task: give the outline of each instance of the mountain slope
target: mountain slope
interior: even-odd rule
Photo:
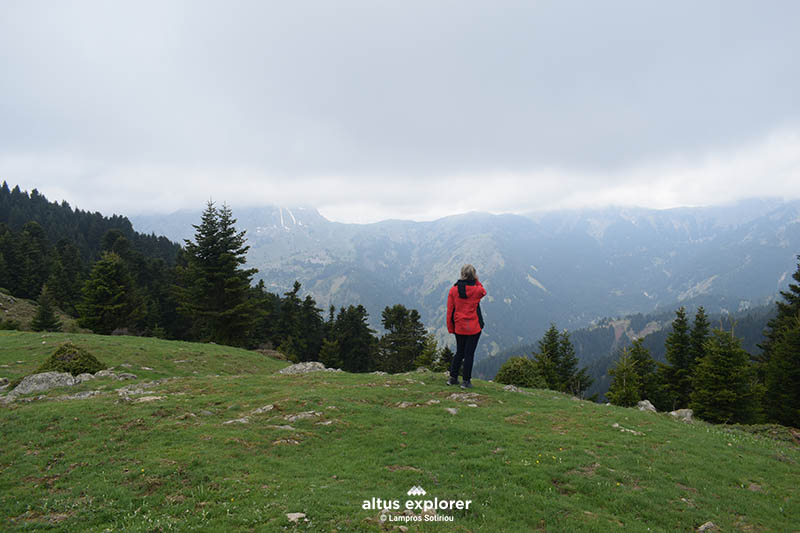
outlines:
[[[240,228],[248,230],[250,264],[273,290],[286,291],[297,278],[322,307],[363,303],[371,314],[374,327],[384,306],[400,303],[419,309],[427,326],[436,332],[440,341],[449,342],[444,325],[444,295],[464,262],[474,263],[489,293],[483,307],[487,325],[478,357],[539,338],[551,322],[569,330],[585,326],[600,317],[644,313],[686,302],[705,306],[709,312],[733,311],[769,302],[787,284],[800,250],[800,203],[763,200],[728,207],[658,210],[613,208],[520,216],[471,213],[428,222],[387,221],[366,225],[331,223],[312,209],[263,208],[235,210]],[[139,230],[157,232],[175,227],[191,228],[200,214],[180,213],[163,218],[136,217],[133,222]]]
[[[388,376],[322,372],[286,376],[272,372],[284,365],[253,353],[219,346],[87,335],[69,338],[141,375],[134,381],[95,380],[72,388],[51,391],[42,399],[0,407],[5,446],[0,449],[0,528],[9,531],[51,528],[56,530],[201,531],[303,530],[380,531],[380,515],[399,519],[397,512],[382,513],[372,498],[393,501],[471,500],[470,509],[438,511],[453,522],[387,522],[387,526],[406,525],[415,531],[529,531],[539,529],[563,531],[605,531],[622,527],[632,531],[693,530],[708,520],[727,530],[790,530],[800,521],[796,467],[800,454],[788,431],[769,430],[789,441],[772,440],[756,433],[700,423],[684,424],[664,415],[589,403],[548,391],[511,392],[481,380],[467,396],[443,385],[444,376],[422,373]],[[16,369],[20,352],[31,367],[44,360],[40,334],[0,333],[0,346],[14,345],[14,350],[0,350],[0,364]],[[88,399],[58,400],[66,392],[92,389],[99,393]],[[408,496],[411,487],[422,487],[426,496]],[[290,523],[288,513],[304,513],[297,524]],[[48,345],[62,338],[52,334]],[[410,513],[424,520],[420,509]]]

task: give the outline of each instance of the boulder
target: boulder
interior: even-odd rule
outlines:
[[[682,421],[687,422],[693,422],[693,413],[692,409],[680,409],[670,412],[669,414],[674,417]]]
[[[54,388],[72,386],[76,384],[76,378],[70,374],[65,372],[44,372],[25,377],[9,394],[15,396],[29,393],[46,391]]]
[[[709,521],[707,521],[707,522],[698,527],[696,531],[699,532],[715,531],[719,530],[718,526],[716,526],[713,522]]]
[[[309,362],[305,362],[294,364],[282,369],[277,373],[282,374],[299,374],[312,372],[319,371],[323,371],[327,370],[325,366],[321,363],[316,361]]]
[[[639,401],[637,405],[637,406],[640,411],[657,412],[656,408],[654,407],[650,401],[645,399],[646,400]]]

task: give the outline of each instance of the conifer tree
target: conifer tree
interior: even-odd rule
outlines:
[[[560,386],[562,381],[559,371],[562,367],[559,359],[560,347],[559,333],[554,323],[549,328],[538,342],[538,352],[534,353],[534,364],[537,372],[543,379],[549,389],[554,390],[561,390]]]
[[[425,342],[425,328],[421,321],[418,311],[414,309],[409,310],[404,306],[399,304],[391,307],[386,307],[382,313],[382,324],[388,332],[379,340],[378,363],[379,369],[390,373],[405,372],[414,369],[414,362],[423,350]]]
[[[676,312],[676,316],[672,324],[672,330],[666,338],[666,357],[668,364],[660,367],[662,381],[669,397],[672,409],[683,408],[688,406],[691,389],[691,376],[689,368],[691,345],[688,322],[684,308],[680,307]]]
[[[199,225],[195,225],[195,240],[185,240],[187,265],[180,269],[181,286],[177,288],[179,311],[192,320],[192,326],[195,338],[229,345],[246,346],[259,311],[249,297],[251,280],[257,269],[244,269],[248,248],[244,231],[237,232],[231,209],[225,204],[218,210],[212,202],[208,202]]]
[[[756,412],[754,382],[754,374],[749,355],[741,346],[739,339],[730,332],[715,329],[705,346],[705,356],[698,362],[693,380],[694,390],[691,395],[690,406],[698,417],[710,422],[719,423],[748,423],[752,421]]]
[[[648,349],[644,347],[642,338],[633,341],[628,353],[640,381],[639,400],[647,399],[653,403],[658,394],[658,384],[655,372],[656,364],[652,358]]]
[[[692,328],[690,333],[688,357],[686,366],[691,376],[695,365],[705,354],[705,344],[709,337],[710,333],[710,325],[704,309],[701,305],[696,312]]]
[[[105,252],[93,267],[91,273],[83,288],[83,297],[78,307],[79,315],[79,326],[91,329],[94,333],[109,334],[117,329],[129,327],[136,322],[142,313],[141,302],[137,301],[132,278],[126,268],[122,259],[116,254],[112,252]]]
[[[444,372],[449,371],[454,357],[454,353],[449,346],[444,346],[440,351],[434,364],[433,370],[437,372]]]
[[[334,339],[324,338],[319,354],[319,361],[324,364],[328,368],[341,368],[342,366],[339,343]]]
[[[765,372],[765,381],[766,393],[764,397],[765,408],[768,419],[783,425],[800,428],[800,315],[797,315],[794,326],[786,326],[782,328],[780,337],[775,337],[772,345],[770,358],[766,365]]]
[[[415,368],[425,368],[432,369],[434,365],[438,351],[438,345],[435,339],[435,335],[432,333],[428,333],[425,337],[423,349],[419,356],[415,359],[414,364]]]
[[[762,352],[761,356],[758,358],[760,362],[765,364],[769,362],[772,354],[774,344],[783,338],[784,329],[792,329],[795,325],[795,320],[800,314],[800,264],[799,262],[797,268],[792,277],[795,283],[790,283],[787,291],[781,291],[782,301],[776,301],[777,315],[768,322],[765,334],[765,340],[761,346]],[[800,254],[796,257],[800,260]]]
[[[618,360],[613,367],[609,370],[609,374],[612,378],[609,390],[606,395],[610,403],[624,407],[630,407],[636,405],[641,399],[641,392],[642,384],[639,372],[637,368],[637,361],[632,357],[628,348],[624,348],[620,353]]]
[[[31,323],[31,329],[35,331],[43,331],[56,332],[61,330],[62,325],[55,312],[53,303],[53,299],[46,285],[42,289],[41,293],[38,299],[38,306],[37,311]]]
[[[375,366],[376,339],[373,330],[369,327],[367,310],[361,305],[351,305],[346,308],[342,308],[337,317],[334,327],[334,337],[338,343],[341,355],[342,364],[341,368],[349,372],[365,372],[373,370]]]

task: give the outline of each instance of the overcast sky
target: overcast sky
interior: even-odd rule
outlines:
[[[725,203],[752,196],[800,197],[800,1],[782,1],[484,1],[253,1],[1,1],[0,6],[0,179],[84,209],[130,214],[202,208],[208,198],[237,207],[269,204],[314,206],[332,220],[365,222],[388,218],[427,219],[465,211],[516,212],[555,208],[617,204],[663,207]]]

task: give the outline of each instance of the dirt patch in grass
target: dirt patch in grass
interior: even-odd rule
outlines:
[[[600,466],[600,464],[596,462],[586,465],[569,471],[568,474],[573,474],[588,477],[592,477]]]
[[[423,472],[423,470],[416,467],[404,465],[387,465],[385,468],[391,471],[406,471]]]

